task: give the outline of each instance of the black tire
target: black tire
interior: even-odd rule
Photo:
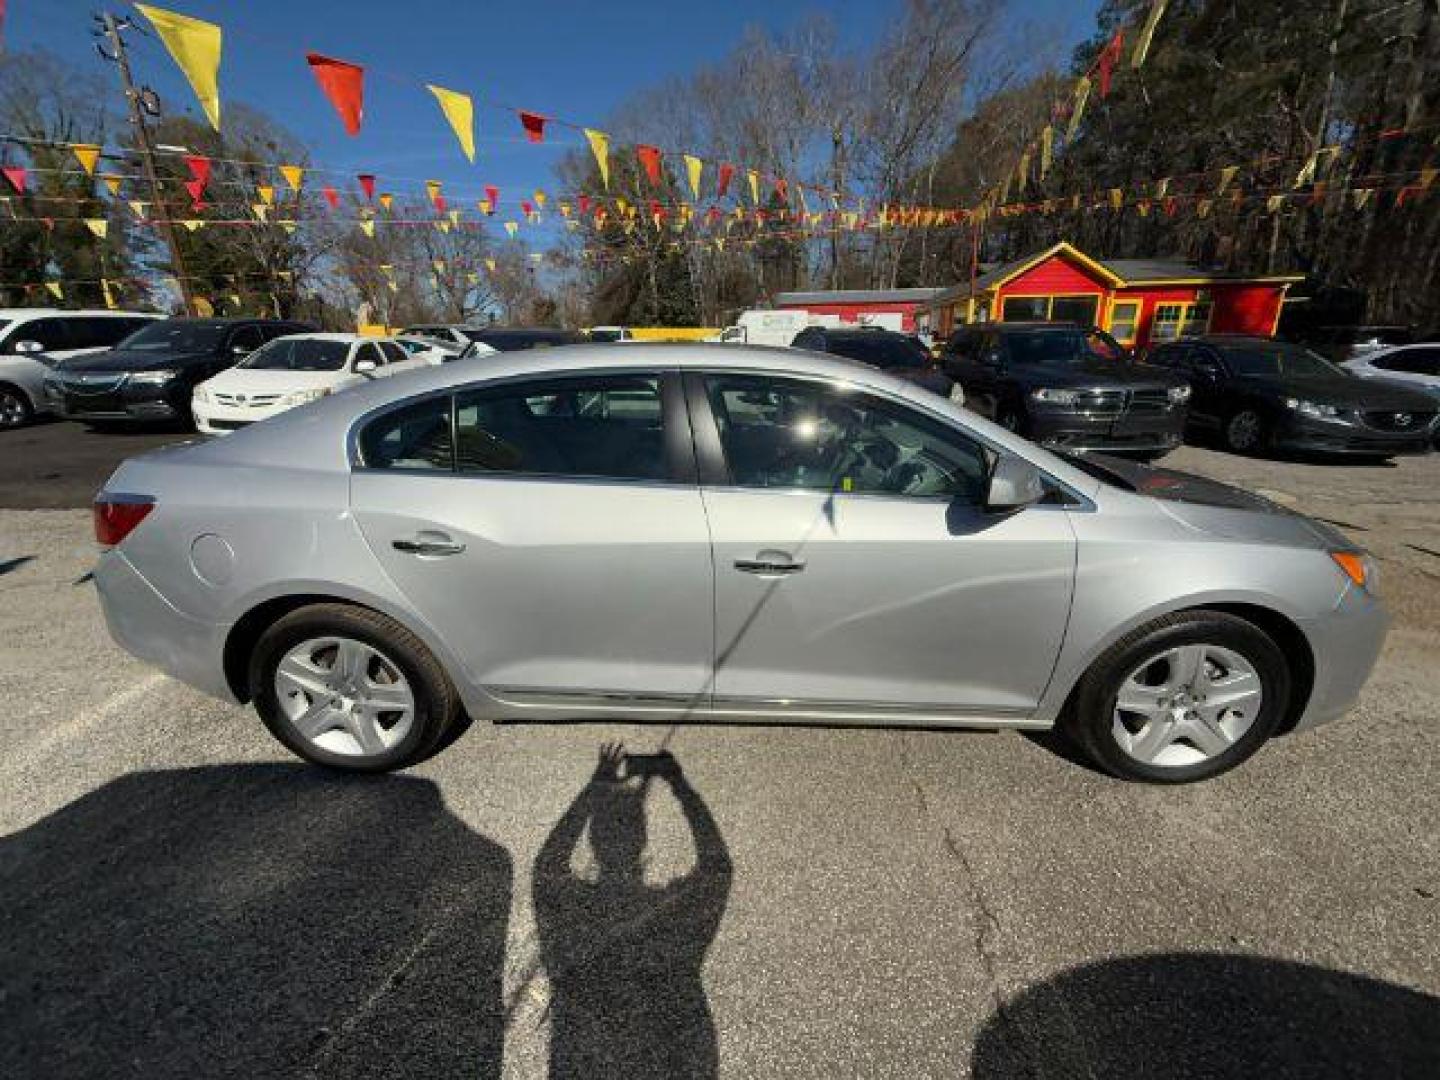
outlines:
[[[405,768],[426,759],[452,741],[447,738],[460,724],[464,712],[456,689],[436,658],[416,636],[394,620],[373,610],[344,604],[321,604],[300,608],[279,619],[261,635],[250,658],[248,673],[251,698],[263,722],[273,735],[293,753],[317,765],[352,772],[376,773]],[[414,693],[415,719],[410,731],[395,746],[374,755],[339,754],[315,745],[298,731],[281,706],[275,690],[275,670],[288,651],[308,639],[333,635],[352,638],[378,649],[405,677]]]
[[[15,385],[0,382],[0,430],[23,427],[32,422],[34,418],[34,408],[27,394]]]
[[[1071,705],[1061,722],[1066,732],[1100,768],[1122,779],[1170,784],[1200,781],[1227,772],[1251,756],[1274,733],[1288,709],[1292,683],[1289,664],[1272,638],[1252,623],[1233,615],[1200,609],[1163,616],[1127,634],[1096,659],[1077,686]],[[1149,658],[1171,647],[1198,644],[1216,645],[1235,652],[1248,661],[1260,678],[1263,700],[1253,724],[1224,752],[1194,765],[1158,766],[1138,760],[1122,748],[1113,732],[1117,696],[1126,677]]]
[[[1220,438],[1225,448],[1234,454],[1253,455],[1265,452],[1270,447],[1270,425],[1258,408],[1242,407],[1228,414],[1221,425]]]

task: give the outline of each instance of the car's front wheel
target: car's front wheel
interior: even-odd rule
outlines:
[[[324,604],[301,608],[278,620],[261,636],[252,655],[249,670],[251,697],[263,721],[275,737],[296,754],[316,764],[349,771],[376,772],[403,768],[419,762],[441,745],[448,731],[460,720],[461,708],[455,688],[429,649],[414,635],[392,619],[371,610],[340,604]]]
[[[1100,656],[1079,683],[1073,706],[1063,721],[1069,733],[1099,766],[1121,778],[1163,783],[1180,783],[1205,779],[1229,770],[1247,759],[1274,733],[1288,707],[1292,680],[1286,658],[1272,638],[1254,624],[1228,613],[1198,610],[1162,617],[1126,635]]]
[[[1255,454],[1265,449],[1269,440],[1269,432],[1265,419],[1257,409],[1245,408],[1232,413],[1226,420],[1221,432],[1227,449],[1233,452],[1243,454]]]
[[[30,401],[26,394],[16,387],[6,384],[0,384],[0,429],[22,427],[33,419],[34,411]]]

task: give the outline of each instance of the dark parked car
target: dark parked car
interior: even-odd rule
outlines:
[[[1163,345],[1151,351],[1150,363],[1175,370],[1189,379],[1194,390],[1190,411],[1190,426],[1215,431],[1228,450],[1254,454],[1272,448],[1383,457],[1429,451],[1439,404],[1423,392],[1356,377],[1302,345],[1244,336],[1209,335]]]
[[[919,340],[912,336],[876,328],[850,330],[819,327],[809,327],[797,334],[791,343],[791,347],[838,355],[864,364],[947,397],[960,400],[955,381],[939,369],[932,357]]]
[[[501,352],[514,351],[542,347],[549,347],[584,343],[586,339],[576,331],[548,328],[493,328],[471,329],[467,328],[464,332],[470,341],[486,345]]]
[[[154,322],[127,337],[109,351],[71,360],[57,369],[44,381],[46,396],[53,408],[65,417],[88,422],[131,421],[168,422],[189,421],[193,386],[236,364],[242,358],[276,337],[314,331],[314,326],[298,322],[248,319],[170,319]]]
[[[1131,362],[1129,353],[1105,333],[1062,323],[1016,322],[977,324],[961,328],[947,341],[942,360],[945,372],[962,386],[968,407],[1043,445],[1067,451],[1095,450],[1153,460],[1180,445],[1190,390],[1184,379],[1171,372]]]

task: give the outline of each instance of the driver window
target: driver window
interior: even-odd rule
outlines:
[[[987,450],[964,434],[909,409],[863,394],[826,385],[751,377],[708,376],[708,395],[733,483],[742,487],[796,489],[905,497],[956,499],[979,504],[989,467]]]
[[[358,370],[360,362],[370,361],[377,369],[384,366],[385,358],[373,343],[363,343],[356,351],[352,370]]]

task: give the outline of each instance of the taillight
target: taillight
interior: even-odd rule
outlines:
[[[103,546],[117,546],[143,521],[154,508],[155,502],[153,497],[102,492],[93,503],[93,518],[96,541]]]

